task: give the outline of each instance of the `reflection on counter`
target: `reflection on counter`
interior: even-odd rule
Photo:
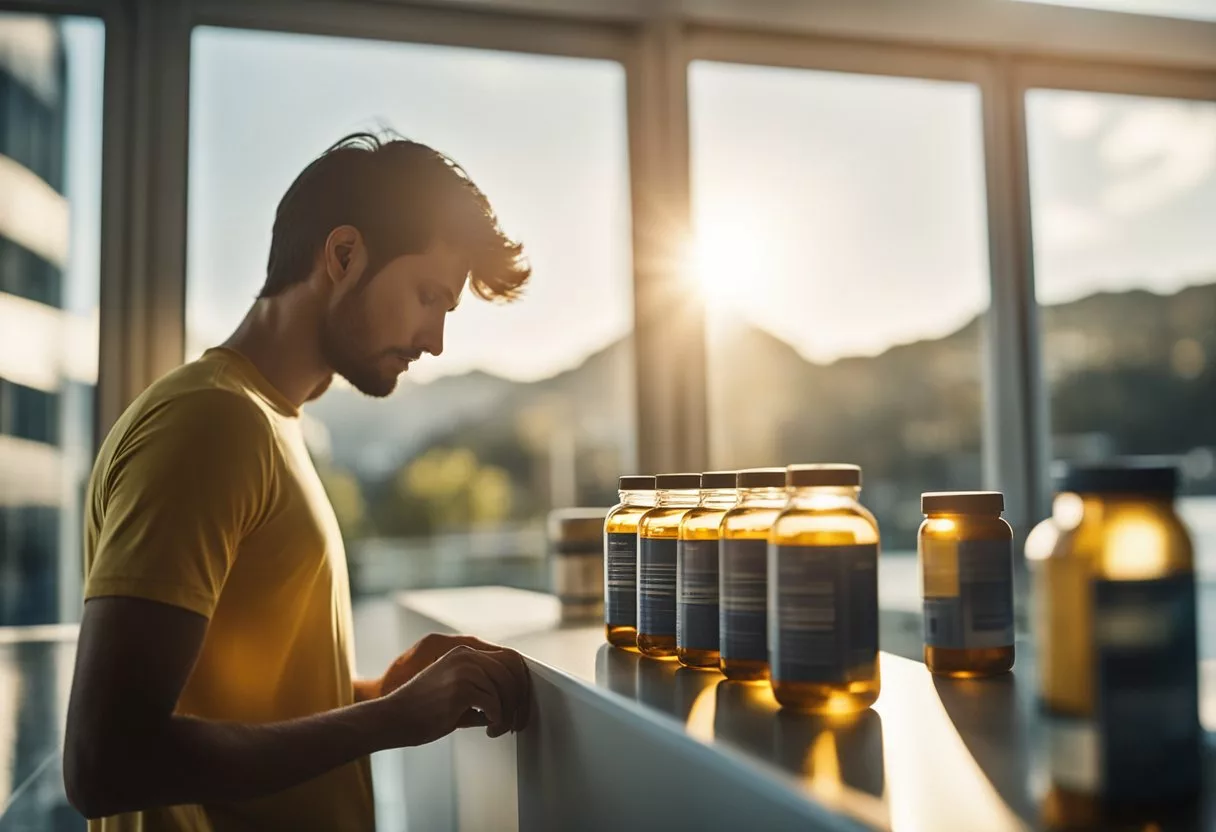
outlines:
[[[1050,784],[1052,768],[1040,750],[1050,746],[1034,710],[1035,673],[1030,663],[1020,664],[1018,672],[985,679],[950,679],[931,676],[922,665],[895,659],[883,663],[902,696],[881,699],[875,708],[851,715],[810,715],[781,709],[768,684],[728,681],[720,673],[682,667],[676,661],[651,659],[602,644],[595,657],[596,685],[680,722],[689,736],[707,744],[732,749],[759,765],[785,772],[813,801],[875,828],[902,828],[915,818],[931,821],[929,829],[960,822],[974,829],[1097,829],[1149,829],[1153,820],[1163,829],[1202,827],[1194,808],[1131,823],[1130,816],[1107,817],[1078,803],[1077,796]]]
[[[790,773],[811,796],[838,811],[846,812],[879,828],[889,826],[889,814],[885,802],[885,773],[881,716],[871,709],[854,715],[820,716],[781,710],[768,683],[735,682],[724,679],[720,673],[683,667],[673,661],[657,661],[603,644],[596,655],[596,684],[684,723],[687,734],[705,743],[725,743]]]
[[[1012,673],[985,679],[936,679],[923,664],[884,652],[880,656],[884,692],[872,708],[848,719],[782,712],[767,683],[728,682],[719,672],[682,668],[674,661],[659,662],[605,645],[603,626],[558,629],[554,599],[502,589],[473,589],[407,600],[439,615],[441,602],[450,606],[451,625],[524,651],[533,667],[542,719],[520,738],[520,783],[532,777],[538,791],[520,811],[533,828],[603,828],[606,817],[620,821],[612,828],[638,828],[663,818],[667,828],[689,828],[692,815],[704,820],[694,828],[724,828],[725,817],[743,818],[731,828],[833,828],[827,818],[841,818],[840,828],[996,831],[1042,829],[1058,796],[1048,795],[1049,770],[1040,756],[1045,726],[1034,705],[1037,686],[1034,644],[1019,641],[1017,664]],[[486,624],[486,610],[509,610],[512,622],[529,609],[551,612],[552,629],[505,636]],[[695,804],[669,805],[652,785],[663,779],[686,793],[701,787],[714,792]],[[614,777],[641,784],[627,806],[595,791]],[[1197,819],[1192,815],[1156,819],[1158,830],[1216,828],[1216,817]],[[1208,793],[1216,795],[1216,766],[1208,766]],[[1211,712],[1216,713],[1216,684],[1205,686]],[[1207,662],[1205,678],[1216,682],[1216,662]],[[771,823],[760,825],[754,813],[760,807]]]
[[[715,686],[716,704],[714,723],[715,738],[745,751],[766,758],[771,750],[772,727],[779,707],[767,682],[740,682],[723,679]]]
[[[604,643],[599,648],[596,655],[595,678],[596,685],[632,700],[636,699],[638,694],[638,654],[617,648]]]
[[[890,811],[885,799],[885,772],[881,716],[873,710],[847,715],[819,716],[781,710],[774,714],[772,729],[773,761],[797,777],[805,788],[816,800],[837,811],[846,811],[874,826],[890,827]]]
[[[672,660],[657,661],[635,656],[638,666],[638,701],[687,724],[691,734],[699,739],[712,740],[713,709],[711,699],[708,706],[700,702],[700,696],[721,677],[716,673],[687,668]],[[694,715],[697,721],[690,720]]]
[[[777,711],[773,726],[774,761],[803,780],[815,794],[838,792],[843,785],[881,799],[884,792],[884,777],[882,735],[882,720],[876,712],[869,710],[848,717],[806,715],[788,711]]]

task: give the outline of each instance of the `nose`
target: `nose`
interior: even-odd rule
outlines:
[[[441,315],[437,323],[428,328],[420,345],[421,349],[430,354],[437,357],[442,354],[444,343],[444,327],[446,315]]]

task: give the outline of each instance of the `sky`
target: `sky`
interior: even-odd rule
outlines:
[[[877,353],[895,343],[952,332],[988,304],[986,237],[979,93],[973,85],[695,61],[690,70],[690,112],[694,222],[718,305],[763,326],[813,360],[829,361],[842,356]]]
[[[1058,303],[1089,294],[1098,289],[1115,290],[1143,287],[1167,294],[1192,283],[1216,281],[1216,102],[1167,100],[1049,90],[1031,90],[1027,103],[1033,227],[1036,246],[1036,290],[1041,303]]]
[[[410,369],[415,381],[480,369],[518,380],[539,379],[576,365],[629,330],[632,320],[629,182],[623,69],[612,62],[421,45],[203,28],[194,33],[191,95],[187,315],[190,354],[228,336],[262,282],[275,205],[292,179],[316,154],[346,132],[385,125],[439,148],[460,162],[494,202],[505,228],[528,246],[536,273],[525,300],[504,308],[469,298],[449,319],[445,353]],[[739,316],[778,335],[813,361],[872,354],[902,342],[947,334],[989,303],[979,91],[967,84],[697,62],[689,69],[694,215],[698,236],[690,265],[717,313]],[[1032,90],[1027,102],[1038,297],[1044,303],[1064,302],[1103,289],[1143,287],[1164,293],[1213,278],[1216,266],[1216,103]],[[74,20],[65,25],[70,83],[68,186],[73,212],[69,296],[73,309],[96,305],[102,29],[98,22]]]
[[[192,61],[188,259],[188,338],[197,346],[224,338],[262,285],[275,206],[292,180],[321,151],[348,132],[384,125],[438,148],[461,164],[489,197],[506,231],[525,243],[535,272],[524,301],[504,307],[469,298],[449,319],[443,356],[421,360],[409,373],[414,380],[478,368],[521,381],[542,378],[580,363],[586,355],[618,338],[632,326],[630,218],[624,71],[614,62],[512,54],[491,51],[201,28],[194,33]]]

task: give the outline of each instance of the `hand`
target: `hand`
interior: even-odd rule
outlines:
[[[401,747],[421,745],[441,738],[460,728],[485,725],[491,738],[526,727],[531,705],[530,679],[522,657],[514,651],[501,648],[482,650],[467,644],[457,644],[395,691],[384,696],[378,703],[386,715],[386,729],[393,745]]]
[[[472,636],[433,634],[425,636],[396,659],[377,683],[376,695],[381,696],[389,694],[407,683],[423,670],[457,646],[467,646],[481,651],[500,652],[505,648],[480,640]]]

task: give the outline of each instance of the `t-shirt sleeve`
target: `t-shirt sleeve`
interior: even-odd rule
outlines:
[[[102,516],[93,562],[86,580],[84,597],[128,596],[148,599],[188,609],[210,619],[243,538],[263,521],[273,486],[274,433],[269,420],[255,403],[235,392],[210,388],[175,397],[150,411],[124,438],[105,475]]]

